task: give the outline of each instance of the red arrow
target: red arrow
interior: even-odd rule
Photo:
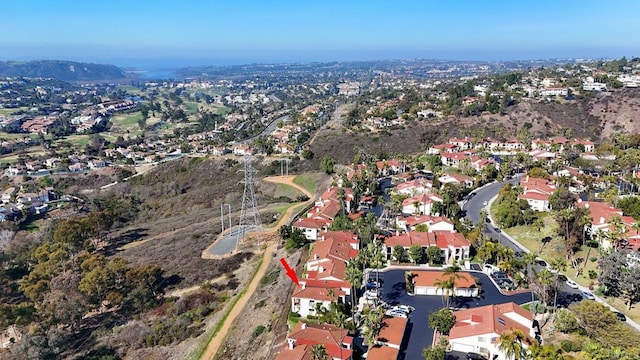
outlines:
[[[281,258],[280,261],[282,264],[287,273],[287,274],[297,286],[300,286],[297,276],[294,270],[290,268],[285,258]]]

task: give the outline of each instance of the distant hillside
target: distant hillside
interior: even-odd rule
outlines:
[[[640,133],[640,88],[629,88],[610,93],[590,93],[584,98],[568,101],[523,102],[509,108],[505,115],[489,114],[468,117],[452,116],[441,119],[430,119],[409,124],[402,129],[373,133],[365,131],[343,131],[340,126],[320,130],[310,147],[314,154],[314,167],[318,165],[323,156],[332,156],[340,163],[348,163],[359,150],[371,153],[417,153],[424,150],[427,145],[446,141],[449,137],[466,135],[502,138],[514,137],[525,124],[530,127],[529,133],[534,137],[548,137],[562,135],[579,138],[587,138],[597,142],[609,139],[616,133]]]
[[[0,76],[15,77],[33,77],[52,78],[65,81],[94,81],[115,80],[125,78],[126,74],[119,68],[113,65],[86,63],[68,61],[50,60],[39,60],[22,62],[14,61],[0,62]]]

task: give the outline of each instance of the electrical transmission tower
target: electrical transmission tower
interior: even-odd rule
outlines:
[[[244,156],[244,169],[239,171],[245,173],[244,181],[240,182],[244,184],[244,188],[240,218],[238,235],[236,243],[236,250],[240,243],[244,241],[246,232],[258,229],[260,225],[260,221],[256,196],[255,197],[254,178],[254,174],[258,171],[252,167],[253,158],[249,156]]]

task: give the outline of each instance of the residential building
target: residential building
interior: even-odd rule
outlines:
[[[396,217],[396,226],[405,231],[415,231],[416,227],[420,225],[424,225],[428,227],[428,232],[439,231],[444,231],[455,232],[454,224],[447,218],[442,216],[422,215],[418,216],[414,215],[412,216],[400,216]]]
[[[398,360],[408,321],[406,318],[385,316],[383,319],[382,329],[374,341],[374,345],[369,347],[366,359],[369,360]]]
[[[556,186],[552,181],[545,179],[526,176],[527,177],[521,178],[520,185],[524,192],[517,197],[526,201],[534,211],[550,211],[551,207],[549,203],[549,196],[556,190]]]
[[[420,215],[431,214],[432,210],[432,203],[437,202],[443,203],[443,199],[439,195],[433,194],[421,194],[416,196],[405,199],[402,203],[402,214],[411,214]]]
[[[501,334],[514,330],[521,330],[526,337],[522,345],[527,348],[539,334],[539,329],[531,313],[512,302],[502,304],[485,306],[452,312],[457,321],[449,333],[449,341],[452,350],[463,352],[473,352],[485,355],[488,359],[503,360],[510,360],[500,348],[499,338]]]
[[[397,232],[393,235],[384,239],[383,253],[387,259],[391,259],[393,247],[400,245],[407,251],[412,245],[418,245],[426,250],[430,246],[438,246],[441,250],[441,263],[448,264],[455,262],[462,262],[470,258],[470,250],[471,244],[461,233],[453,233],[449,231],[417,232],[414,231],[401,233]]]
[[[328,359],[335,360],[348,360],[352,359],[353,345],[353,337],[348,335],[348,330],[339,328],[333,325],[323,324],[309,324],[299,321],[288,336],[287,340],[280,351],[276,356],[275,360],[311,360],[310,352],[313,345],[319,344],[323,345],[327,352]]]
[[[445,290],[439,287],[439,281],[446,280],[449,275],[442,271],[434,271],[426,270],[424,271],[412,271],[413,276],[412,280],[414,285],[414,293],[417,295],[443,295]],[[479,288],[472,276],[468,273],[464,272],[459,272],[457,277],[454,281],[455,286],[454,289],[453,296],[462,297],[475,297],[479,296]]]

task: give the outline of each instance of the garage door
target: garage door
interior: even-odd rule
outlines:
[[[456,351],[465,352],[475,352],[475,348],[473,345],[457,343],[458,342],[451,342],[451,344],[452,350]]]
[[[419,295],[426,295],[427,293],[427,288],[423,286],[416,286],[415,289],[416,294]]]

